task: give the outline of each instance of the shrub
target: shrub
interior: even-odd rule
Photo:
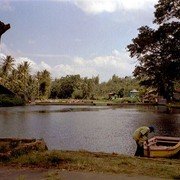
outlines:
[[[139,98],[137,97],[125,97],[123,98],[118,98],[113,100],[114,102],[119,103],[136,103],[140,102]]]
[[[6,106],[4,107],[14,106],[25,105],[25,103],[21,98],[15,97],[8,95],[0,95],[0,106]]]

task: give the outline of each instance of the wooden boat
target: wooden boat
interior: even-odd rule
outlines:
[[[18,156],[24,154],[26,154],[32,151],[44,151],[48,149],[46,144],[43,139],[31,139],[13,138],[0,138],[0,161],[5,159],[5,160],[13,156]]]
[[[156,136],[148,140],[148,146],[145,142],[144,145],[144,156],[149,157],[159,157],[163,158],[172,157],[178,155],[179,155],[180,151],[180,138],[178,137],[174,137],[160,136]]]

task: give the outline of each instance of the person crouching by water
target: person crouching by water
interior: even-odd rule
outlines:
[[[133,139],[136,141],[137,147],[135,154],[135,156],[139,156],[142,157],[144,156],[144,152],[143,145],[146,140],[147,145],[148,143],[148,137],[149,133],[154,132],[155,130],[153,126],[148,126],[150,127],[145,126],[141,126],[143,127],[139,127],[138,130],[137,128],[133,134]]]

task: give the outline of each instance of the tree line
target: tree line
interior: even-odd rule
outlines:
[[[1,83],[3,85],[7,88],[9,89],[26,102],[33,99],[40,98],[48,98],[51,90],[51,80],[50,73],[46,70],[41,71],[43,72],[37,72],[36,74],[32,75],[30,72],[30,63],[26,61],[19,63],[16,67],[14,64],[15,60],[14,58],[10,56],[6,56],[6,57],[2,59],[2,63],[0,67],[0,71]]]
[[[96,76],[91,78],[85,77],[81,77],[79,74],[75,75],[70,75],[52,80],[50,72],[46,70],[40,71],[32,75],[30,72],[30,66],[29,62],[25,61],[15,66],[15,60],[12,56],[7,56],[2,60],[2,64],[0,66],[0,70],[1,84],[5,86],[27,102],[32,100],[39,99],[46,99],[50,98],[55,99],[65,99],[69,98],[80,99],[109,99],[108,94],[111,92],[115,93],[119,97],[128,96],[130,91],[135,88],[138,90],[142,89],[139,85],[137,80],[132,77],[124,77],[124,78],[114,75],[106,82],[100,83],[99,76]]]

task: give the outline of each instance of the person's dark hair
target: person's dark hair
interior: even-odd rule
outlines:
[[[149,126],[150,132],[155,132],[155,128],[153,126]]]

